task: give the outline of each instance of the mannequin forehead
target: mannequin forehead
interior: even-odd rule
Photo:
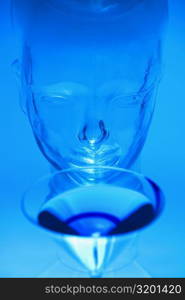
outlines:
[[[40,55],[33,56],[34,60],[34,68],[32,68],[32,74],[35,84],[42,86],[50,85],[59,82],[70,82],[82,84],[92,89],[106,85],[110,86],[110,91],[115,85],[120,86],[124,86],[124,90],[128,89],[127,93],[133,92],[133,86],[138,86],[134,89],[138,90],[139,86],[143,84],[146,69],[148,68],[148,62],[147,57],[140,55],[138,60],[138,55],[129,56],[125,54],[121,54],[110,50],[110,55],[107,51],[104,55],[95,54],[91,51],[88,52],[88,49],[82,50],[78,52],[72,48],[64,50],[64,47],[62,52],[50,52],[49,56],[45,51],[39,51]],[[26,66],[28,62],[25,62],[25,68]]]

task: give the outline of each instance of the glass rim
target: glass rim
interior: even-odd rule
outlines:
[[[121,233],[109,235],[109,238],[129,238],[130,236],[134,236],[139,232],[150,226],[158,219],[162,212],[164,208],[165,202],[165,197],[163,192],[158,184],[151,179],[142,174],[132,170],[117,167],[101,166],[93,166],[89,167],[85,166],[86,167],[73,167],[65,169],[60,170],[50,174],[40,177],[35,183],[30,185],[23,194],[21,201],[21,210],[26,218],[31,222],[31,224],[44,231],[48,233],[55,238],[59,238],[63,237],[68,238],[72,238],[74,237],[88,240],[92,236],[83,236],[57,232],[51,229],[42,226],[36,222],[35,218],[31,216],[26,208],[25,204],[30,191],[38,185],[43,182],[58,175],[76,171],[94,169],[99,170],[97,169],[112,170],[135,176],[141,181],[142,180],[148,183],[153,191],[155,195],[156,213],[154,219],[147,224],[135,230],[130,231],[125,233]],[[105,236],[99,236],[99,239],[103,239],[108,238]]]

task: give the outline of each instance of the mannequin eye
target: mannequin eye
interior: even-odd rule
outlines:
[[[62,104],[75,103],[80,101],[85,97],[88,92],[87,88],[82,85],[76,83],[70,82],[62,82],[56,84],[40,87],[36,87],[32,86],[32,91],[37,102],[39,102],[43,104],[52,105],[58,105]]]
[[[115,97],[111,100],[111,104],[118,107],[126,107],[130,106],[130,107],[134,105],[139,105],[141,101],[141,97],[138,95],[120,95]]]
[[[46,103],[44,104],[54,105],[58,105],[68,103],[70,99],[70,97],[65,95],[64,96],[60,95],[55,95],[57,96],[41,96],[40,99],[43,104]]]
[[[68,91],[53,91],[40,91],[42,92],[38,91],[40,92],[33,92],[34,96],[35,99],[38,104],[47,105],[60,105],[69,103],[75,98],[73,94],[72,93],[68,93]]]

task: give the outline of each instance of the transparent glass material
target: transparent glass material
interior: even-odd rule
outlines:
[[[83,0],[71,0],[23,1],[14,0],[19,12],[23,35],[22,57],[19,62],[19,69],[24,109],[27,113],[37,142],[42,152],[55,168],[59,169],[77,166],[115,166],[129,168],[135,163],[144,144],[150,124],[154,109],[156,92],[161,74],[161,61],[163,33],[167,15],[167,0]]]
[[[26,192],[23,201],[22,206],[24,213],[28,219],[36,225],[41,227],[55,239],[59,249],[58,253],[60,261],[58,269],[49,270],[47,277],[65,277],[66,275],[61,273],[65,265],[69,271],[67,277],[110,277],[108,276],[116,277],[116,273],[120,277],[147,277],[146,272],[135,263],[136,252],[137,248],[135,244],[138,231],[152,223],[160,215],[163,205],[163,195],[160,189],[155,183],[141,175],[124,169],[102,167],[90,168],[89,167],[64,170],[44,178],[39,181]],[[51,187],[52,182],[58,183],[55,187]],[[109,173],[109,176],[102,176],[102,173]]]

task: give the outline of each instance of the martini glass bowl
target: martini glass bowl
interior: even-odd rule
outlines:
[[[129,170],[110,167],[95,167],[82,167],[63,170],[41,179],[35,184],[29,188],[24,195],[22,203],[22,209],[25,215],[32,223],[46,231],[56,242],[58,246],[60,261],[71,270],[71,276],[75,273],[85,277],[109,277],[109,274],[116,274],[121,268],[123,270],[121,277],[143,277],[138,275],[138,270],[134,270],[133,263],[135,259],[137,247],[135,242],[139,231],[153,222],[161,213],[164,201],[164,197],[162,192],[158,186],[151,180],[142,175]],[[132,266],[129,272],[129,265]]]

